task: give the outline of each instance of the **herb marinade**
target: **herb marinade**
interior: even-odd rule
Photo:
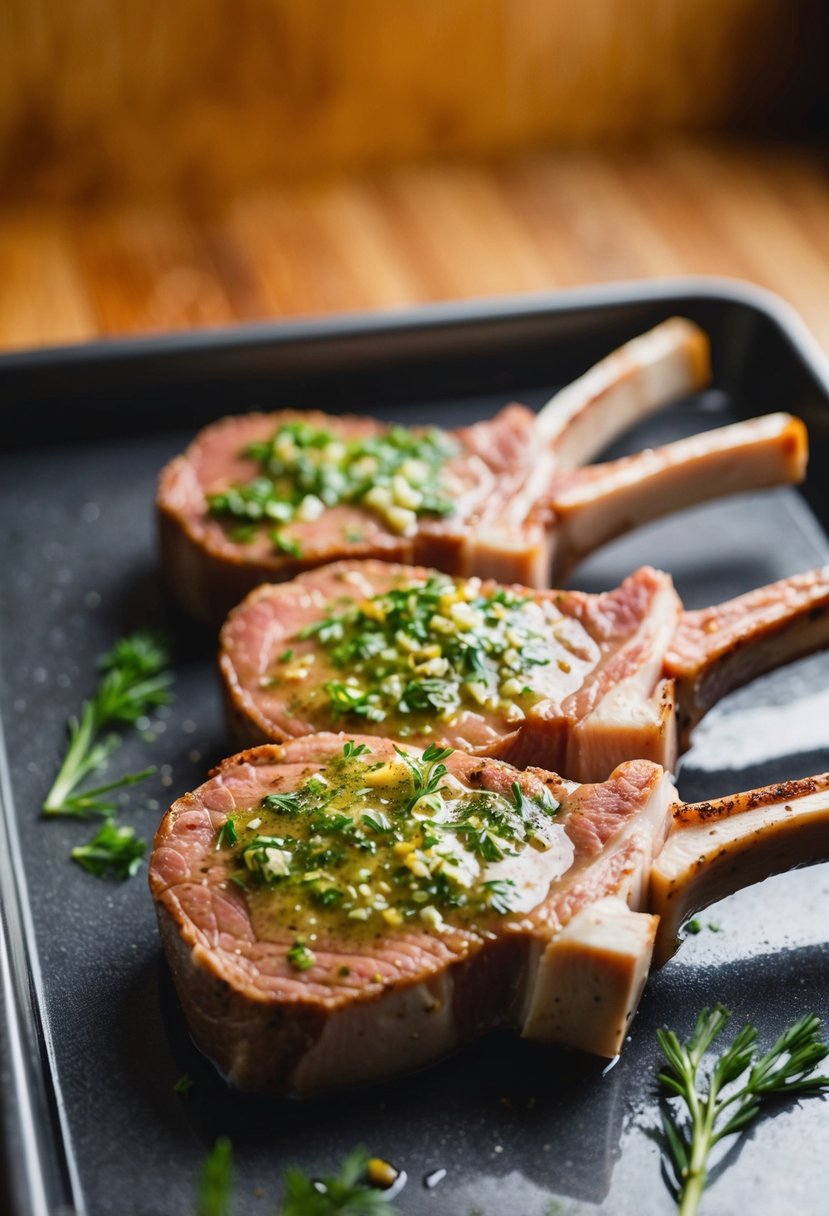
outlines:
[[[451,515],[454,507],[440,476],[445,463],[456,452],[456,444],[438,429],[414,430],[398,425],[376,434],[345,440],[329,429],[312,426],[301,420],[280,425],[271,439],[248,445],[241,454],[259,463],[260,473],[250,481],[207,496],[209,513],[229,524],[231,538],[242,543],[253,539],[263,527],[269,528],[271,541],[276,551],[302,557],[301,543],[285,525],[313,522],[328,508],[348,503],[374,512],[393,532],[407,536],[414,535],[419,517]]]
[[[300,631],[298,642],[314,641],[315,650],[299,653],[296,645],[283,651],[263,682],[265,686],[289,691],[291,707],[322,724],[338,719],[363,724],[383,724],[384,732],[401,737],[429,734],[442,724],[452,724],[464,711],[494,713],[515,724],[559,682],[570,673],[577,648],[565,633],[569,624],[552,604],[502,588],[483,588],[479,580],[457,580],[437,574],[422,582],[413,582],[331,612]],[[322,668],[316,657],[323,657],[341,678],[313,678]]]
[[[409,923],[437,930],[447,924],[465,924],[525,908],[526,893],[515,879],[501,873],[520,855],[550,853],[562,830],[554,821],[559,805],[545,790],[529,798],[515,782],[508,795],[484,789],[469,789],[448,772],[444,761],[452,751],[431,747],[420,753],[397,748],[393,760],[377,759],[369,747],[351,741],[317,773],[307,777],[296,791],[266,794],[256,806],[230,816],[218,834],[216,848],[230,850],[234,862],[230,879],[245,890],[259,936],[287,930],[300,935],[288,960],[302,971],[317,938],[334,933],[384,932]]]

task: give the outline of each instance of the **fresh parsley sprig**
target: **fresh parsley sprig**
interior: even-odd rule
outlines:
[[[673,1171],[680,1216],[693,1216],[697,1213],[706,1182],[710,1152],[722,1139],[745,1130],[769,1099],[821,1093],[829,1086],[829,1076],[813,1074],[815,1069],[829,1054],[829,1045],[819,1039],[820,1019],[809,1013],[784,1031],[765,1055],[756,1056],[757,1032],[753,1026],[746,1024],[714,1063],[705,1081],[699,1077],[702,1060],[729,1021],[732,1014],[720,1004],[701,1010],[692,1036],[683,1044],[673,1031],[663,1029],[656,1033],[668,1067],[659,1073],[659,1080],[672,1097],[680,1100],[677,1111],[666,1100],[662,1113],[665,1153]]]
[[[278,1216],[395,1216],[396,1210],[382,1193],[365,1183],[369,1162],[369,1154],[359,1147],[345,1158],[337,1174],[313,1181],[302,1171],[294,1167],[284,1171],[285,1195]]]
[[[166,646],[151,632],[140,630],[122,639],[99,662],[103,675],[95,695],[83,704],[80,717],[69,717],[69,745],[61,767],[43,805],[43,813],[48,816],[71,816],[83,818],[97,815],[112,816],[116,805],[106,795],[144,779],[155,770],[149,768],[80,792],[78,788],[90,774],[101,769],[120,742],[118,735],[103,733],[115,725],[132,724],[152,709],[167,703],[172,676],[169,670],[169,656]]]
[[[371,1159],[365,1149],[357,1148],[343,1160],[338,1173],[315,1180],[296,1167],[286,1169],[284,1176],[285,1192],[283,1202],[275,1216],[396,1216],[397,1211],[383,1193],[368,1183]],[[231,1216],[234,1185],[233,1153],[230,1143],[221,1137],[206,1158],[201,1171],[197,1199],[197,1216]]]
[[[219,1137],[203,1162],[199,1180],[196,1208],[197,1216],[230,1216],[234,1182],[234,1172],[232,1145],[225,1137]]]
[[[146,851],[146,841],[136,837],[133,827],[118,826],[108,818],[94,837],[85,845],[75,847],[71,851],[71,858],[88,872],[98,877],[112,876],[123,880],[132,876],[137,872]]]

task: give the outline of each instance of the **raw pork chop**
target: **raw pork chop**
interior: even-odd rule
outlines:
[[[806,435],[801,422],[777,413],[603,465],[581,468],[617,435],[654,409],[704,386],[709,376],[707,339],[692,323],[675,318],[623,347],[559,393],[538,415],[521,405],[507,405],[494,418],[452,431],[384,425],[372,419],[298,411],[228,417],[208,427],[162,472],[157,500],[163,571],[172,592],[191,614],[216,623],[253,587],[344,557],[425,563],[454,574],[488,576],[545,588],[585,554],[624,531],[672,510],[737,491],[801,480],[806,464]]]
[[[571,591],[535,591],[476,579],[458,580],[434,571],[378,562],[343,562],[305,574],[288,583],[262,585],[231,613],[221,633],[220,665],[232,737],[241,747],[339,728],[404,738],[424,746],[431,741],[506,760],[519,767],[535,763],[579,781],[602,781],[623,760],[644,757],[673,772],[693,726],[715,701],[754,676],[829,644],[829,567],[798,575],[705,610],[685,613],[669,576],[645,566],[612,591],[597,595]]]
[[[666,919],[660,950],[667,954],[684,911],[786,866],[826,856],[829,843],[829,777],[817,778],[698,807],[672,806],[676,791],[661,768],[646,761],[627,762],[601,784],[577,786],[539,768],[518,771],[499,761],[400,746],[387,739],[325,734],[241,753],[223,762],[204,785],[173,804],[157,832],[149,873],[164,947],[193,1038],[232,1083],[267,1094],[305,1093],[379,1079],[425,1064],[494,1026],[513,1026],[529,1039],[573,1046],[611,1057],[620,1050],[648,972],[660,918],[649,910],[649,878],[654,855],[658,909],[683,908]],[[721,826],[708,887],[697,861]]]

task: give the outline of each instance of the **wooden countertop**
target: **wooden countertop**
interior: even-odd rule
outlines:
[[[612,280],[695,274],[734,276],[771,288],[793,305],[829,352],[829,149],[762,142],[689,140],[656,143],[641,150],[566,150],[484,163],[431,163],[292,187],[251,189],[207,206],[202,200],[142,202],[91,211],[0,207],[0,347],[5,350],[259,319],[316,315],[559,288]]]

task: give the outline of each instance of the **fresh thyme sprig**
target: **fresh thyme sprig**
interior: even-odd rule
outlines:
[[[407,752],[395,745],[395,750],[409,769],[412,777],[413,793],[404,806],[403,813],[410,814],[419,803],[419,810],[429,807],[435,810],[435,801],[443,788],[440,783],[447,772],[446,766],[440,762],[452,754],[453,748],[442,748],[431,743],[422,754],[422,762],[419,762]]]
[[[151,709],[167,703],[171,677],[167,648],[157,637],[146,631],[138,631],[120,640],[99,662],[103,675],[95,695],[83,704],[80,718],[69,717],[69,746],[60,769],[43,805],[43,813],[48,816],[71,816],[84,818],[97,815],[112,816],[116,804],[105,795],[145,779],[155,770],[149,768],[84,791],[76,792],[81,783],[92,773],[101,769],[120,741],[116,734],[103,734],[110,726],[134,723]]]
[[[768,1099],[822,1093],[829,1085],[829,1076],[813,1075],[816,1067],[829,1055],[829,1045],[819,1039],[820,1019],[809,1013],[784,1031],[766,1054],[756,1057],[757,1030],[745,1024],[714,1064],[701,1088],[699,1073],[702,1060],[732,1016],[721,1004],[701,1011],[690,1039],[682,1044],[673,1030],[657,1030],[658,1041],[669,1066],[658,1075],[661,1083],[681,1104],[679,1112],[672,1109],[666,1099],[662,1113],[665,1152],[675,1177],[679,1216],[693,1216],[697,1213],[707,1177],[709,1153],[721,1140],[745,1129],[759,1113]]]

